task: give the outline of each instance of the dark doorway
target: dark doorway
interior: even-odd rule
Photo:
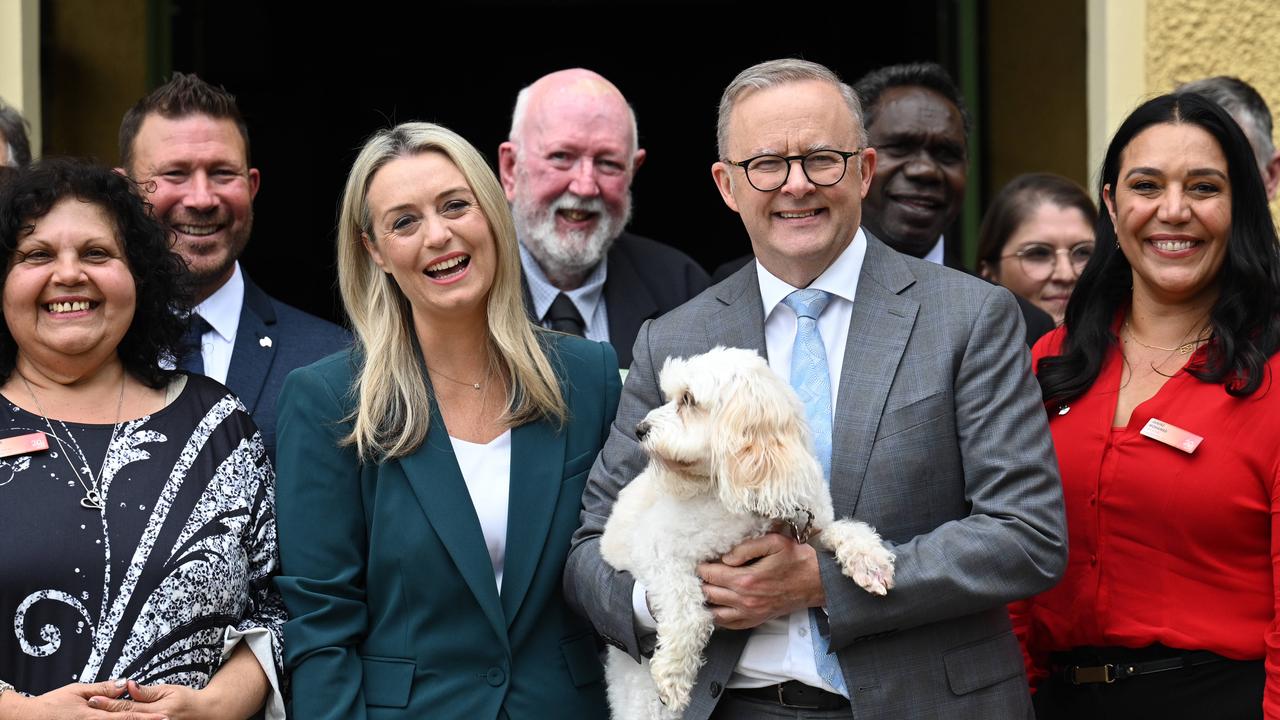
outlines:
[[[893,3],[619,2],[340,3],[330,6],[285,2],[253,3],[223,0],[171,0],[169,24],[172,69],[195,72],[235,93],[249,122],[254,164],[263,172],[254,235],[243,260],[246,269],[269,293],[321,316],[340,317],[333,285],[336,206],[357,147],[374,130],[405,120],[427,120],[447,125],[469,139],[493,161],[507,132],[517,91],[548,71],[580,65],[611,79],[632,102],[648,157],[633,186],[635,212],[631,230],[682,249],[708,268],[749,251],[741,223],[723,204],[710,179],[716,107],[721,90],[736,73],[757,61],[798,55],[830,66],[850,82],[874,66],[920,59],[934,59],[954,69],[950,56],[956,0]]]

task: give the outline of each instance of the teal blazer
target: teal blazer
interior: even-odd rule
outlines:
[[[610,345],[540,331],[560,381],[570,418],[561,429],[546,420],[525,424],[512,430],[509,516],[503,586],[499,594],[481,528],[438,410],[432,405],[429,435],[419,451],[397,460],[360,464],[353,448],[337,442],[351,430],[349,393],[358,360],[346,351],[290,373],[280,397],[278,412],[277,507],[282,573],[276,581],[292,617],[285,628],[285,663],[292,676],[293,717],[308,720],[418,718],[607,718],[603,673],[591,624],[571,611],[563,598],[562,577],[571,536],[577,530],[585,479],[608,434],[621,392],[616,356]]]

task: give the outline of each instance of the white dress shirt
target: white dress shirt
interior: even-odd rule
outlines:
[[[231,278],[206,299],[194,308],[193,312],[197,313],[213,328],[202,335],[201,350],[204,367],[204,375],[226,384],[244,298],[244,281],[238,262],[235,262]]]
[[[803,609],[759,625],[751,633],[728,684],[729,688],[753,688],[794,680],[832,692],[838,692],[817,674],[808,610]],[[860,228],[850,244],[824,272],[807,287],[829,292],[831,299],[818,320],[818,328],[823,340],[830,374],[833,412],[837,405],[841,373],[857,285],[867,247],[864,233]],[[796,289],[775,276],[756,261],[756,266],[765,319],[764,335],[769,365],[778,376],[789,383],[791,358],[797,325],[797,315],[781,301]],[[633,592],[633,609],[639,626],[652,630],[657,626],[646,605],[644,587],[637,583]]]
[[[923,259],[929,262],[939,265],[945,265],[945,236],[940,236],[932,249],[925,255]]]
[[[481,527],[499,591],[501,590],[505,558],[506,535],[509,509],[509,494],[511,467],[511,431],[508,430],[486,444],[473,443],[449,436],[452,446]]]

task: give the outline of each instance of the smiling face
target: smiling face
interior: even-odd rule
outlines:
[[[861,220],[861,203],[876,165],[875,151],[867,150],[849,159],[848,171],[836,185],[821,187],[811,183],[795,162],[783,187],[763,193],[748,184],[743,168],[716,161],[711,171],[725,203],[742,217],[758,261],[775,276],[796,287],[804,287],[824,271],[852,241]],[[728,160],[741,161],[761,154],[800,155],[819,149],[853,151],[857,149],[859,127],[836,86],[820,81],[800,81],[754,91],[738,99],[729,118],[727,140]]]
[[[392,277],[409,301],[416,323],[439,319],[451,322],[463,318],[485,318],[485,303],[494,280],[497,258],[492,230],[464,176],[449,158],[438,152],[430,151],[391,160],[376,172],[370,182],[367,197],[373,236],[364,235],[364,245],[375,263]]]
[[[176,235],[175,249],[187,263],[197,285],[197,301],[203,300],[231,277],[234,263],[246,246],[252,229],[252,202],[259,188],[260,177],[257,170],[248,167],[244,141],[234,121],[200,114],[171,119],[153,113],[146,116],[133,143],[133,167],[127,169],[130,176],[142,183],[155,184],[147,200],[153,204],[155,213]]]
[[[35,229],[21,237],[9,263],[3,291],[3,316],[18,348],[18,365],[33,364],[40,372],[63,371],[69,366],[94,367],[115,356],[116,349],[132,323],[136,300],[136,288],[114,222],[100,206],[69,198],[59,201],[45,216],[28,221]]]
[[[1122,251],[1132,268],[1134,290],[1160,302],[1174,304],[1193,302],[1216,296],[1218,277],[1225,257],[1231,225],[1231,190],[1226,159],[1217,141],[1203,129],[1193,124],[1161,123],[1150,127],[1135,136],[1121,154],[1116,187],[1105,186],[1103,196]]]
[[[1079,258],[1087,251],[1091,253],[1094,240],[1093,227],[1079,208],[1059,206],[1051,202],[1040,202],[1011,235],[1001,251],[1001,258],[993,270],[984,268],[984,276],[999,283],[1051,315],[1057,325],[1063,322],[1067,303],[1078,279],[1079,271],[1072,262],[1073,250]],[[1033,260],[1049,256],[1049,265],[1043,269]]]
[[[585,70],[569,70],[550,75],[531,86],[519,137],[500,146],[499,165],[504,189],[511,204],[517,235],[552,281],[572,281],[596,266],[628,222],[631,210],[630,186],[636,170],[644,160],[645,152],[636,148],[631,113],[621,93],[604,78]]]
[[[881,239],[901,252],[923,258],[959,214],[966,190],[967,158],[963,119],[957,107],[938,92],[922,87],[904,86],[887,89],[880,97],[872,124],[868,126],[869,144],[877,150],[877,167],[865,203],[866,225]]]

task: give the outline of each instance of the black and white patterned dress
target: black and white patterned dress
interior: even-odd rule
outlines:
[[[0,459],[0,677],[33,696],[76,681],[93,682],[128,676],[144,684],[169,683],[202,688],[220,664],[225,640],[247,634],[258,656],[279,668],[285,610],[270,580],[278,569],[273,473],[256,427],[240,402],[221,385],[202,376],[192,376],[176,399],[155,414],[122,423],[107,451],[112,426],[51,422],[86,483],[80,450],[95,474],[106,455],[99,487],[106,506],[101,511],[80,505],[85,494],[56,440],[49,438],[49,450]],[[44,420],[0,397],[0,438],[47,431]]]

